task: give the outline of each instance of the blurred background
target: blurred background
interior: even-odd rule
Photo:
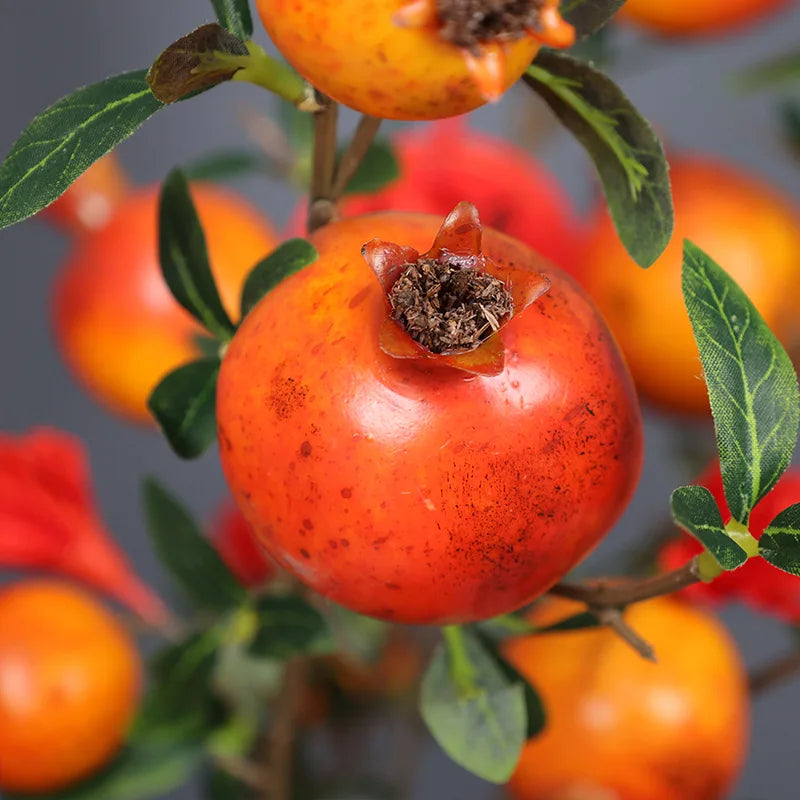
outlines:
[[[213,452],[196,462],[179,462],[157,432],[128,426],[102,411],[72,380],[55,350],[49,325],[50,284],[68,250],[67,240],[36,218],[0,232],[0,260],[5,276],[0,301],[0,429],[17,432],[39,425],[54,425],[80,436],[88,445],[101,506],[110,527],[140,571],[168,598],[171,591],[145,536],[140,506],[141,477],[154,473],[205,517],[226,494],[217,458]],[[735,89],[731,78],[740,69],[795,46],[800,28],[800,5],[796,4],[756,26],[721,37],[669,43],[622,28],[612,31],[608,45],[617,55],[609,71],[663,137],[669,149],[716,154],[752,170],[800,201],[800,164],[781,141],[774,94],[767,92],[744,94]],[[0,115],[0,150],[4,155],[31,117],[71,90],[111,74],[148,65],[167,44],[214,15],[204,0],[138,0],[134,3],[87,0],[41,3],[0,0],[2,108]],[[118,150],[131,179],[141,184],[161,181],[171,167],[209,150],[245,144],[242,121],[248,109],[274,113],[272,99],[249,86],[231,84],[157,115]],[[580,569],[581,575],[608,573],[630,558],[668,513],[669,491],[693,477],[681,447],[684,442],[709,437],[708,429],[647,412],[647,459],[638,494],[617,527]],[[749,760],[733,796],[739,800],[795,800],[800,772],[795,738],[787,733],[796,722],[800,695],[800,680],[769,692],[755,703]],[[498,104],[470,115],[470,125],[506,135],[529,149],[558,176],[584,214],[597,191],[589,158],[563,129],[553,128],[547,108],[513,91]],[[423,751],[413,782],[413,797],[467,800],[497,797],[503,792],[461,771],[430,742]],[[776,622],[733,607],[723,614],[751,667],[763,663],[789,647],[790,635]],[[285,185],[260,177],[239,180],[236,186],[264,210],[279,227],[284,225],[297,199]],[[193,799],[197,791],[189,787],[168,797]],[[353,115],[346,114],[343,130],[352,128]],[[685,436],[675,437],[675,424],[683,424]],[[388,131],[408,127],[390,123]]]

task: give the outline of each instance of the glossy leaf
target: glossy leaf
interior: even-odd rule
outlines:
[[[153,96],[146,81],[144,70],[121,74],[81,89],[63,98],[36,117],[19,137],[0,168],[0,228],[14,224],[36,213],[54,201],[92,164],[129,136],[148,118],[164,105]]]
[[[212,692],[212,678],[220,645],[219,632],[213,628],[189,635],[184,641],[166,647],[155,656],[151,663],[151,686],[142,704],[130,737],[133,742],[152,743],[158,741],[204,741],[218,723],[218,704]]]
[[[216,391],[220,362],[219,358],[207,358],[194,361],[177,368],[162,379],[149,398],[148,407],[158,423],[174,452],[182,458],[191,459],[199,456],[216,440]]]
[[[744,564],[748,557],[746,551],[730,537],[726,531],[717,503],[707,488],[699,486],[687,486],[676,489],[671,496],[671,509],[673,518],[677,524],[697,539],[706,549],[720,566],[726,570],[734,569]]]
[[[565,20],[574,26],[576,34],[579,38],[589,36],[607,24],[622,6],[626,0],[564,0],[560,6],[560,11]]]
[[[199,27],[177,40],[161,53],[147,73],[147,81],[154,95],[163,103],[172,103],[231,79],[244,65],[240,57],[248,58],[249,52],[243,41],[216,23],[210,23]]]
[[[210,267],[204,233],[189,191],[188,183],[182,172],[176,169],[169,174],[162,187],[159,211],[159,252],[162,274],[175,299],[213,334],[223,342],[231,338],[235,328],[223,307]]]
[[[601,72],[567,54],[541,50],[524,77],[525,82],[545,100],[560,120],[579,141],[593,161],[598,172],[618,235],[629,254],[641,267],[648,267],[660,256],[670,240],[674,222],[668,167],[662,146],[649,124],[634,107],[616,84]]]
[[[242,317],[246,316],[259,301],[265,295],[287,277],[315,261],[318,257],[317,251],[306,239],[296,238],[284,242],[254,267],[247,278],[242,292],[241,307]]]
[[[759,540],[759,554],[772,565],[785,572],[795,575],[800,576],[800,502],[780,512],[766,528]]]
[[[323,616],[303,598],[293,595],[279,596],[262,597],[257,604],[258,628],[248,650],[252,656],[287,659],[296,654],[329,650],[332,644],[327,624]]]
[[[253,22],[248,0],[211,0],[214,11],[221,25],[236,36],[244,40],[249,39],[253,33]]]
[[[422,681],[420,704],[421,714],[431,733],[446,753],[461,766],[488,781],[503,784],[509,779],[518,761],[526,736],[526,714],[525,691],[520,683],[510,681],[475,635],[464,628],[462,633],[469,670],[468,675],[454,666],[452,652],[442,645],[438,647]]]
[[[735,281],[696,245],[685,241],[682,278],[684,298],[700,354],[714,420],[725,494],[732,517],[746,527],[751,509],[771,490],[790,463],[797,439],[800,408],[797,379],[790,359],[759,313]]]
[[[155,745],[144,743],[129,746],[118,755],[107,768],[87,781],[75,787],[59,792],[46,794],[46,800],[143,800],[147,798],[158,798],[185,784],[202,761],[203,753],[199,745],[184,742],[174,743],[163,742]],[[8,800],[12,800],[12,796],[4,795]]]
[[[153,543],[163,562],[181,585],[187,596],[200,608],[221,612],[234,608],[245,600],[246,593],[204,536],[188,511],[153,479],[147,479],[144,485],[144,498],[147,523]]]
[[[398,178],[400,170],[398,161],[394,151],[390,144],[385,141],[378,140],[373,142],[367,151],[358,168],[346,187],[344,194],[377,192],[389,183]]]

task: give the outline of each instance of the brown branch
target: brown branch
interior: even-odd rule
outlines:
[[[624,619],[622,611],[612,608],[602,608],[594,612],[600,622],[610,628],[637,652],[642,657],[653,662],[657,661],[654,649],[651,644],[641,637]]]
[[[548,591],[554,595],[582,602],[588,606],[590,611],[597,612],[606,609],[622,608],[631,604],[678,591],[700,581],[696,557],[674,571],[638,580],[610,579],[599,579],[583,584],[558,583]]]
[[[757,695],[782,683],[800,674],[800,652],[793,652],[751,673],[748,680],[749,689],[752,695]]]
[[[361,118],[354,134],[338,165],[333,183],[331,199],[335,202],[341,198],[350,182],[356,173],[371,145],[380,127],[382,119],[364,114]]]
[[[332,193],[336,158],[337,138],[338,104],[328,98],[321,98],[321,109],[314,113],[314,147],[308,220],[307,224],[308,232],[311,233],[336,218],[336,208]]]

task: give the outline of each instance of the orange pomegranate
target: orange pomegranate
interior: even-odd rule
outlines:
[[[69,367],[90,393],[116,414],[141,422],[152,421],[146,406],[147,397],[161,378],[172,369],[200,354],[195,338],[203,331],[171,295],[161,275],[158,258],[158,189],[148,188],[134,192],[120,203],[106,225],[78,239],[56,282],[53,299],[55,337]],[[226,310],[237,320],[240,292],[247,274],[278,242],[270,223],[250,205],[231,192],[209,185],[194,185],[191,192],[206,236],[211,266]]]
[[[737,650],[721,624],[712,616],[673,598],[659,598],[632,606],[626,612],[626,621],[656,649],[657,664],[643,659],[612,631],[602,628],[527,636],[509,640],[505,651],[508,658],[541,694],[548,715],[545,730],[526,744],[508,790],[516,800],[723,800],[736,778],[745,756],[749,714],[745,675]],[[529,618],[535,624],[546,625],[575,613],[584,607],[571,601],[553,600],[536,607]]]
[[[0,590],[0,791],[38,793],[55,791],[85,777],[104,765],[121,745],[140,698],[140,658],[131,639],[115,618],[87,593],[68,584],[42,581],[25,581]]]

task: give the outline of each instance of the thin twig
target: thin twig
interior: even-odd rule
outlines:
[[[638,580],[616,580],[600,579],[584,584],[558,583],[549,590],[551,594],[583,602],[593,611],[611,608],[622,608],[630,604],[678,591],[700,581],[696,557],[674,571]]]
[[[332,193],[336,158],[337,136],[338,104],[328,98],[324,98],[321,109],[314,113],[314,146],[309,211],[307,227],[309,233],[333,220],[336,215],[336,208]]]
[[[340,159],[333,182],[331,199],[335,202],[339,200],[357,171],[372,143],[380,127],[382,119],[364,114],[361,118],[354,134],[347,148]]]
[[[776,686],[795,676],[800,675],[800,652],[793,652],[751,673],[748,682],[749,688],[752,695],[756,695]]]
[[[614,608],[603,608],[594,612],[601,623],[609,627],[637,652],[642,657],[653,662],[657,661],[654,648],[635,631],[624,619],[621,611]]]

